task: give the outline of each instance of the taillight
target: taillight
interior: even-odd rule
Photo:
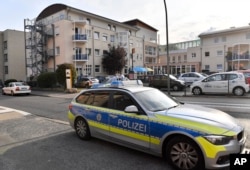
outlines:
[[[19,91],[21,89],[18,87],[16,87],[16,91]]]
[[[71,104],[69,104],[68,108],[70,111],[73,107],[73,105]]]

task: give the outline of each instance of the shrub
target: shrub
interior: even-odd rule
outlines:
[[[37,81],[37,83],[38,87],[45,88],[51,88],[55,86],[57,82],[56,75],[56,73],[52,72],[45,72],[47,73],[42,73],[38,76]]]

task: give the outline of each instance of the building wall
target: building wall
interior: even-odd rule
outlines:
[[[4,42],[7,42],[7,48],[2,51],[4,52],[0,54],[3,55],[7,55],[8,57],[7,61],[3,59],[3,64],[1,68],[1,70],[3,70],[3,80],[11,79],[15,79],[19,80],[26,81],[26,74],[25,57],[24,38],[24,32],[22,31],[10,30],[6,30],[2,32],[3,36],[0,43],[4,44]],[[8,70],[4,70],[7,66]]]

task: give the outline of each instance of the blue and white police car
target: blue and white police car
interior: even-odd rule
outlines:
[[[200,106],[181,103],[157,89],[149,87],[144,87],[137,81],[130,80],[129,84],[116,82],[114,86],[83,90],[73,99],[69,106],[68,117],[70,124],[75,130],[78,137],[84,140],[90,139],[92,136],[98,138],[109,141],[152,154],[163,157],[173,166],[178,169],[202,169],[206,168],[211,169],[221,168],[229,166],[229,158],[230,154],[234,154],[241,153],[244,148],[246,138],[243,127],[231,116],[221,111]]]

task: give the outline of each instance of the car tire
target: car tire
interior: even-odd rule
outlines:
[[[7,94],[3,91],[5,90],[2,90],[2,95],[6,95]]]
[[[91,136],[90,134],[89,127],[86,121],[82,118],[77,118],[75,121],[75,130],[78,137],[83,140],[89,140]]]
[[[193,94],[196,95],[201,95],[202,93],[202,91],[200,87],[194,87],[192,91]]]
[[[179,169],[199,170],[204,169],[204,159],[201,151],[197,144],[194,141],[187,137],[183,136],[178,136],[171,139],[170,140],[167,144],[166,147],[166,157],[168,161],[174,168]]]
[[[174,91],[178,91],[179,90],[179,86],[178,85],[174,85],[173,88]]]
[[[244,94],[245,93],[243,88],[241,87],[236,87],[235,89],[234,87],[233,94],[236,96],[243,96]]]

